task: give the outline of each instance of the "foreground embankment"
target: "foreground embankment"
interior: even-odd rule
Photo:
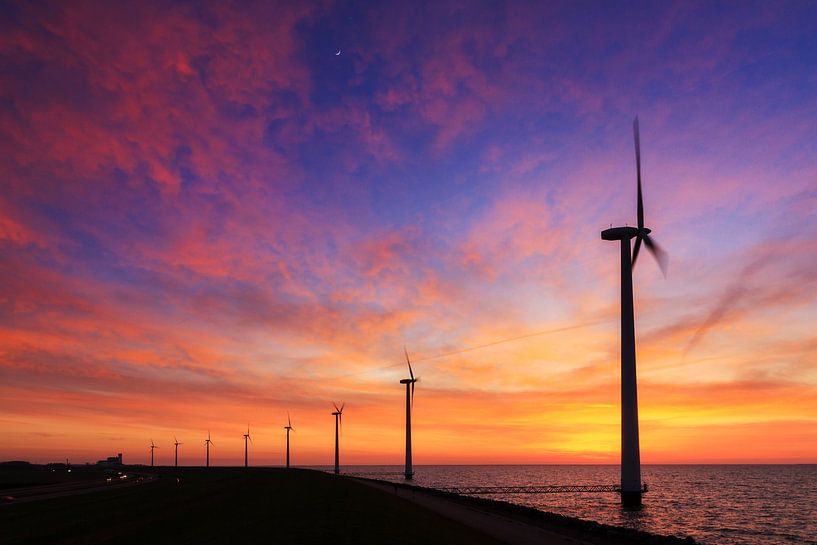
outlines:
[[[677,543],[647,536],[617,535],[581,524],[555,523],[540,512],[497,502],[455,497],[388,483],[334,476],[311,470],[255,468],[156,468],[149,471],[158,477],[144,485],[15,504],[0,504],[0,544],[194,543],[255,543],[454,544],[533,543],[559,545],[566,543],[616,544],[633,543]]]
[[[518,545],[537,544],[565,545],[579,543],[598,545],[695,545],[695,541],[691,537],[680,538],[672,536],[664,536],[582,520],[511,503],[484,498],[462,496],[433,489],[373,479],[355,478],[361,482],[385,492],[408,500],[482,532],[501,541]]]

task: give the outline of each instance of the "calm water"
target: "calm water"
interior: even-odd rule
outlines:
[[[748,545],[817,544],[817,465],[654,465],[642,467],[643,479],[651,489],[644,497],[644,508],[633,513],[621,510],[617,494],[563,494],[490,496],[498,499],[575,517],[662,534],[689,536],[706,545]],[[565,484],[615,484],[618,480],[618,466],[492,466],[416,466],[414,484],[429,487]],[[404,481],[399,474],[403,466],[344,466],[343,472],[391,473],[371,477],[387,480]]]

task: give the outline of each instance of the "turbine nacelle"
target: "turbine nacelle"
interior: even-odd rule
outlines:
[[[608,241],[619,240],[625,240],[637,237],[640,231],[642,236],[647,235],[652,231],[647,228],[640,230],[638,228],[626,226],[627,227],[615,227],[607,229],[601,232],[601,238]]]

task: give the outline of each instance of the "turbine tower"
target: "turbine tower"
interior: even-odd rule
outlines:
[[[288,425],[283,428],[286,430],[286,467],[289,468],[290,466],[290,431],[295,431],[291,424],[291,420],[288,412]]]
[[[151,440],[150,450],[151,454],[151,459],[150,466],[153,467],[154,465],[154,449],[159,448],[159,447],[155,445],[152,439]]]
[[[210,438],[210,432],[208,429],[208,436],[206,440],[205,439],[206,453],[206,467],[209,467],[210,463],[209,449],[212,442]]]
[[[184,443],[179,443],[177,439],[174,435],[175,456],[174,467],[178,467],[178,446]]]
[[[400,383],[406,385],[406,440],[405,463],[405,479],[411,480],[413,475],[411,440],[411,411],[413,407],[414,391],[416,382],[419,380],[414,377],[410,363],[410,359],[405,346],[404,350],[410,374],[410,378],[400,380]]]
[[[346,403],[342,403],[340,408],[338,408],[337,404],[333,402],[333,405],[336,411],[331,414],[335,416],[335,459],[334,474],[340,474],[339,459],[339,429],[342,425],[342,413]]]
[[[248,439],[250,443],[252,441],[250,436],[249,423],[248,425],[248,429],[246,434],[244,434],[245,447],[244,466],[245,468],[248,467]]]
[[[637,175],[637,227],[615,227],[602,231],[601,239],[611,241],[621,241],[621,489],[622,503],[624,507],[637,507],[641,505],[642,490],[640,462],[636,369],[632,273],[642,242],[656,259],[665,275],[667,255],[650,237],[651,229],[644,227],[644,215],[641,182],[641,167],[639,125],[637,116],[633,125]],[[631,258],[630,239],[636,238]]]

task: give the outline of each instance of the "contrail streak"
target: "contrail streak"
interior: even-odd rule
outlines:
[[[732,309],[742,301],[748,291],[747,283],[770,262],[769,252],[749,263],[741,270],[735,283],[728,288],[721,296],[704,321],[692,336],[684,349],[684,355],[688,354],[713,328],[717,326]]]
[[[417,358],[413,361],[427,361],[447,357],[502,344],[539,336],[567,331],[584,328],[604,322],[609,320],[599,320],[571,326],[540,331],[514,337],[498,340],[483,344],[465,348],[432,356]]]
[[[412,358],[413,362],[429,361],[487,348],[498,345],[513,342],[530,338],[584,328],[611,321],[607,319],[598,319],[596,320],[587,322],[580,324],[545,330],[497,340],[482,344],[463,348],[430,356],[416,358]],[[405,366],[405,362],[401,362],[375,368],[363,370],[334,377],[335,379],[348,377],[392,368]]]

